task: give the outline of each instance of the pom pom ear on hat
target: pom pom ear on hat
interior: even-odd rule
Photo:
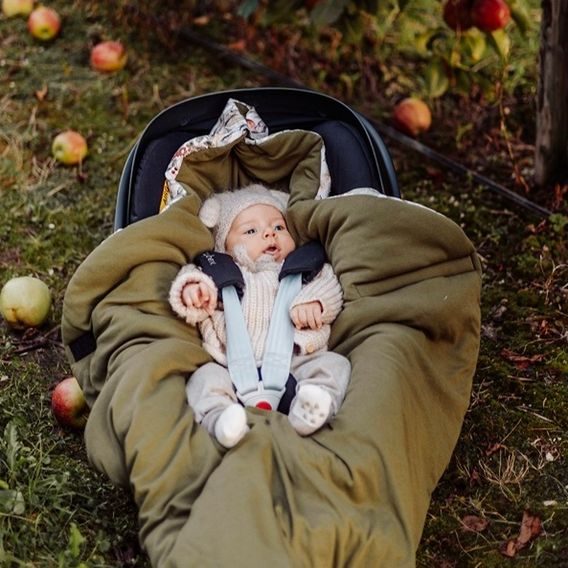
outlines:
[[[221,210],[221,203],[220,199],[216,196],[212,196],[205,201],[202,206],[199,212],[199,217],[204,224],[209,228],[214,228],[219,222]]]
[[[271,195],[280,205],[280,207],[276,207],[283,213],[286,209],[290,195],[287,193],[277,190],[269,190]]]

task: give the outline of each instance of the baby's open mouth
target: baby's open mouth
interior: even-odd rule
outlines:
[[[264,251],[265,254],[273,255],[277,253],[279,249],[278,248],[277,246],[273,245],[267,247]]]

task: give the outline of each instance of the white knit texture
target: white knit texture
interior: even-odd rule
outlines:
[[[182,301],[182,293],[185,286],[192,283],[204,282],[210,285],[213,289],[217,289],[213,280],[193,264],[190,264],[183,267],[179,272],[172,284],[169,294],[169,301],[172,308],[177,315],[186,321],[189,325],[195,325],[210,316],[205,310],[197,308],[189,307]]]

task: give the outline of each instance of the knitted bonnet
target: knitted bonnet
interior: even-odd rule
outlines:
[[[239,213],[251,206],[259,204],[273,206],[283,214],[285,212],[289,196],[286,192],[271,190],[260,184],[252,184],[241,189],[215,194],[204,202],[199,212],[199,217],[204,224],[213,231],[215,242],[215,250],[225,253],[225,242],[232,223]]]

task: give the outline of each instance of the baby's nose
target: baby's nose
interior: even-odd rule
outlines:
[[[267,238],[273,236],[274,236],[275,232],[273,228],[269,227],[267,227],[264,232],[264,236]]]

